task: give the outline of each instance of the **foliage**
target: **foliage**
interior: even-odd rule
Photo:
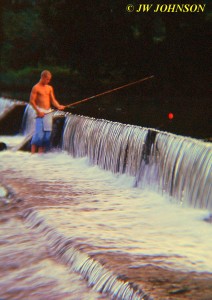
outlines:
[[[7,71],[23,69],[27,67],[36,68],[40,65],[65,66],[68,70],[74,70],[74,78],[78,80],[78,88],[88,90],[89,88],[95,92],[101,89],[102,85],[114,86],[143,77],[148,74],[155,74],[159,79],[157,83],[161,93],[174,93],[180,86],[184,90],[188,90],[188,83],[192,84],[190,88],[195,90],[205,86],[205,78],[208,72],[206,60],[209,54],[210,14],[208,10],[205,14],[161,14],[147,13],[139,14],[126,12],[126,5],[128,1],[119,0],[115,1],[110,0],[104,1],[95,0],[91,3],[80,0],[76,1],[60,0],[13,0],[1,1],[1,11],[0,34],[2,31],[1,44],[1,74],[8,73],[1,78],[12,78]],[[137,6],[137,1],[130,1]]]
[[[49,69],[53,74],[52,84],[64,103],[69,103],[108,90],[153,74],[155,79],[137,86],[107,95],[96,101],[85,103],[74,108],[76,113],[117,120],[119,111],[120,122],[128,122],[146,126],[155,126],[163,117],[169,111],[175,110],[176,119],[183,135],[186,126],[201,130],[198,120],[201,120],[203,132],[209,118],[209,108],[206,113],[204,108],[210,106],[209,98],[210,84],[210,65],[208,61],[211,54],[210,40],[211,26],[211,0],[198,0],[198,4],[206,3],[207,7],[205,13],[130,13],[126,11],[127,0],[88,1],[80,0],[75,1],[65,0],[0,0],[0,75],[1,91],[18,91],[26,92],[28,100],[31,87],[39,80],[41,69]],[[137,6],[139,1],[133,0],[129,2]],[[174,120],[171,124],[176,130],[177,126]],[[194,0],[186,0],[186,3],[194,3]],[[194,124],[186,115],[192,116]],[[146,4],[154,1],[146,0]]]
[[[45,33],[43,25],[40,19],[38,14],[35,10],[31,9],[25,9],[27,10],[15,12],[8,10],[4,12],[3,16],[4,42],[1,51],[2,63],[1,67],[3,70],[9,68],[7,67],[17,69],[25,67],[23,66],[35,65],[42,60],[42,55],[45,50],[43,47],[43,40],[45,37]]]
[[[41,65],[38,67],[26,67],[22,69],[16,70],[9,70],[1,75],[1,79],[2,89],[5,90],[17,90],[30,91],[31,87],[39,80],[41,72],[45,69],[47,69],[51,71],[54,76],[55,80],[61,82],[61,80],[63,81],[70,76],[70,71],[68,68],[55,66],[56,67],[49,66],[45,66]]]

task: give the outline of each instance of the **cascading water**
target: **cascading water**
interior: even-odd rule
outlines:
[[[9,99],[0,98],[0,117],[2,117],[5,113],[6,111],[10,109],[10,108],[14,106],[14,102],[9,100]]]
[[[22,101],[14,100],[13,100],[5,98],[0,97],[0,118],[1,118],[7,114],[10,110],[17,106],[21,105],[25,105],[27,104]]]
[[[191,206],[212,209],[212,204],[211,195],[212,189],[211,182],[212,148],[211,144],[197,140],[151,129],[111,122],[104,120],[98,120],[82,116],[78,116],[56,111],[53,116],[67,116],[65,126],[63,137],[63,149],[67,151],[75,157],[79,157],[88,156],[92,164],[97,164],[103,169],[112,171],[114,173],[124,173],[135,176],[135,186],[142,186],[147,184],[167,194],[183,203],[187,203]],[[34,128],[35,112],[29,104],[26,108],[23,120],[22,131],[24,135],[29,135],[33,133]],[[13,101],[6,99],[1,99],[0,104],[0,110],[2,114],[21,102]],[[153,133],[154,137],[152,141],[149,137],[149,133]]]
[[[99,165],[103,169],[111,171],[115,173],[125,173],[135,177],[135,186],[142,186],[147,185],[162,192],[183,203],[186,203],[194,207],[198,207],[212,209],[212,200],[211,196],[212,188],[211,181],[212,167],[212,144],[193,139],[145,128],[89,118],[74,115],[69,115],[66,119],[65,127],[63,137],[63,149],[69,152],[72,156],[77,157],[88,156],[91,163]],[[152,141],[150,133],[155,136]]]
[[[211,225],[202,221],[206,212],[183,207],[187,205],[211,210],[211,144],[185,137],[175,135],[153,129],[111,122],[55,111],[54,116],[62,116],[65,120],[62,141],[62,149],[45,155],[36,155],[32,156],[28,153],[7,151],[1,154],[0,166],[1,170],[0,179],[12,186],[27,205],[21,212],[26,228],[20,229],[28,233],[32,232],[39,236],[50,254],[72,271],[80,273],[94,290],[115,299],[125,300],[150,299],[152,295],[157,299],[169,299],[169,296],[157,298],[157,291],[161,291],[162,280],[159,284],[159,288],[152,289],[141,279],[136,282],[136,276],[143,267],[155,266],[163,272],[164,268],[190,271],[211,272],[211,254],[209,240]],[[23,122],[23,132],[26,136],[32,133],[35,114],[29,105],[25,111]],[[159,195],[169,195],[171,200],[179,201],[183,206],[167,204],[166,198]],[[201,289],[194,289],[191,299],[201,299]],[[69,299],[102,299],[93,294],[89,297],[77,297]],[[179,287],[179,293],[187,292]],[[120,263],[114,267],[115,259]],[[126,269],[121,266],[128,262]],[[16,299],[30,299],[25,297]]]

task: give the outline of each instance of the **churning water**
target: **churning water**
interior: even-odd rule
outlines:
[[[165,268],[185,271],[212,272],[212,261],[211,224],[204,221],[210,213],[212,207],[211,190],[211,144],[188,138],[173,135],[144,128],[77,116],[65,113],[66,118],[64,128],[62,148],[43,155],[32,155],[28,152],[14,151],[13,148],[24,136],[1,137],[1,140],[13,146],[8,150],[0,153],[0,168],[2,173],[6,175],[8,182],[31,182],[32,188],[31,193],[25,195],[26,201],[34,197],[38,202],[36,209],[23,212],[24,218],[28,227],[38,232],[49,246],[53,254],[57,256],[67,264],[71,264],[74,270],[81,273],[97,291],[120,293],[120,299],[143,299],[141,290],[132,298],[124,296],[127,292],[133,294],[129,287],[122,287],[122,291],[114,285],[118,278],[114,279],[108,270],[103,270],[101,265],[95,265],[94,261],[89,262],[89,256],[94,258],[100,254],[109,253],[120,254],[133,257],[146,256],[152,257],[151,264]],[[147,263],[141,259],[132,266],[136,268]],[[29,124],[29,113],[25,120],[25,124]],[[26,125],[25,127],[26,135],[30,130]],[[50,203],[44,207],[40,203]]]

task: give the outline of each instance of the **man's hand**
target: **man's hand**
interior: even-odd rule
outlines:
[[[56,108],[59,110],[64,110],[66,106],[62,105],[60,105]]]
[[[45,113],[40,111],[37,111],[37,117],[43,118],[45,115]]]

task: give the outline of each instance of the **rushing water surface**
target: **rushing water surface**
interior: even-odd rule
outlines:
[[[22,212],[27,225],[20,224],[23,235],[17,243],[21,245],[19,251],[37,251],[20,242],[28,236],[32,230],[38,233],[37,241],[39,257],[46,257],[46,252],[42,250],[45,244],[68,265],[70,260],[74,261],[74,269],[83,273],[93,287],[97,281],[96,290],[103,291],[107,288],[100,286],[100,282],[88,267],[88,258],[74,255],[76,248],[93,257],[106,253],[141,258],[135,260],[131,267],[137,268],[150,262],[142,260],[142,256],[151,257],[151,264],[170,270],[205,272],[212,273],[212,261],[211,224],[203,220],[209,216],[211,207],[211,172],[211,149],[209,144],[204,145],[191,139],[179,138],[158,132],[155,141],[155,146],[147,151],[145,147],[148,131],[119,124],[113,129],[111,123],[74,116],[67,116],[64,134],[63,148],[43,154],[32,155],[28,152],[14,151],[15,147],[25,138],[21,135],[10,137],[3,135],[0,139],[9,146],[9,150],[0,152],[0,168],[4,181],[12,190],[19,191],[25,202],[33,200],[35,210]],[[75,295],[73,299],[104,299],[97,293],[89,291],[90,298],[86,298],[87,288],[74,273],[68,274],[66,269],[51,262],[47,258],[43,272],[47,274],[51,268],[56,268],[52,280],[55,287],[51,299],[72,299],[70,295]],[[15,229],[11,219],[0,231],[3,236],[8,227],[12,230],[5,249],[0,251],[0,255],[6,255],[7,250],[12,252],[12,239],[20,232],[20,228]],[[36,272],[30,271],[37,286],[40,286],[40,275],[44,276],[46,287],[52,284],[42,271],[43,267],[42,259],[38,261]],[[68,288],[69,275],[75,283],[74,291]],[[14,276],[14,281],[25,273],[27,269],[22,269]],[[124,296],[119,299],[144,299],[140,294],[134,298]],[[67,246],[59,246],[59,244],[67,245],[71,242],[74,250],[66,250]],[[4,187],[0,188],[0,197],[3,197]],[[58,294],[57,286],[61,288],[62,294]],[[60,282],[60,274],[64,278],[64,282]],[[24,189],[25,185],[29,187],[26,193]],[[40,299],[36,295],[30,299]],[[102,277],[106,277],[108,273],[103,273]],[[28,132],[32,131],[27,124]],[[25,119],[25,124],[31,123]],[[73,253],[69,257],[68,251]],[[126,289],[122,294],[127,293]]]
[[[20,177],[34,178],[39,181],[54,183],[57,190],[58,206],[39,212],[42,216],[66,235],[81,240],[89,245],[105,248],[111,247],[111,251],[118,251],[136,254],[156,255],[165,257],[163,264],[168,267],[178,268],[186,270],[207,271],[212,272],[212,262],[211,225],[202,220],[210,213],[206,210],[201,210],[183,207],[176,203],[171,203],[166,196],[162,196],[148,189],[142,189],[134,188],[134,178],[126,175],[115,175],[96,166],[90,165],[87,158],[73,158],[65,152],[57,152],[41,155],[32,155],[26,152],[19,152],[7,151],[0,154],[1,160],[0,166],[2,171],[7,170],[18,172]],[[63,201],[60,197],[60,190],[68,189],[69,184],[75,196],[74,204],[70,199],[70,206],[64,206]],[[39,199],[39,190],[37,195]]]

